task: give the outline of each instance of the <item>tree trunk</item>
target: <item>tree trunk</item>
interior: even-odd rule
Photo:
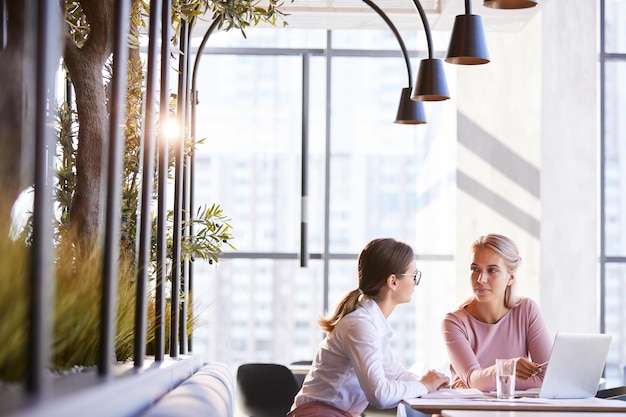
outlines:
[[[102,175],[105,151],[104,142],[107,137],[107,124],[108,118],[106,97],[103,79],[103,67],[112,50],[112,41],[114,6],[114,0],[82,0],[80,3],[90,25],[89,36],[82,48],[78,48],[74,42],[68,38],[64,54],[65,61],[75,90],[77,112],[79,123],[76,165],[76,188],[70,211],[70,229],[75,239],[88,241],[98,237],[103,216],[100,209],[103,189]]]

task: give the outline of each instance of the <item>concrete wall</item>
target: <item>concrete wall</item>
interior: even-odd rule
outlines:
[[[599,140],[598,99],[597,76],[598,72],[597,1],[583,0],[552,0],[543,11],[542,28],[542,130],[541,164],[542,214],[541,301],[544,312],[554,330],[599,331],[598,215],[599,176],[598,171]]]
[[[539,301],[551,331],[598,331],[597,214],[598,177],[597,172],[598,121],[596,108],[597,42],[597,3],[589,0],[551,0],[540,4],[540,10],[521,30],[513,32],[489,32],[487,36],[492,63],[458,68],[457,228],[457,296],[460,300],[469,293],[469,246],[478,235],[494,232],[509,235],[518,244],[523,260],[518,276],[519,293]]]

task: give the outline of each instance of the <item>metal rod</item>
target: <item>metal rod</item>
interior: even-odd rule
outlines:
[[[186,354],[188,341],[187,336],[188,329],[187,322],[189,302],[188,298],[190,293],[188,274],[190,264],[188,256],[181,259],[181,290],[182,298],[180,306],[180,318],[179,341],[181,354]],[[185,44],[181,44],[181,52],[183,53],[184,79],[180,81],[184,86],[183,119],[184,134],[183,138],[187,138],[189,122],[189,100],[190,82],[189,78],[190,54],[189,47],[191,39],[191,27],[192,21],[187,27]],[[182,163],[183,163],[182,174],[182,228],[181,235],[184,242],[189,238],[189,221],[190,217],[189,208],[189,159],[188,152],[183,152]],[[194,149],[191,149],[189,153],[193,153]]]
[[[407,49],[403,40],[399,32],[393,23],[390,19],[376,4],[369,0],[362,0],[370,7],[379,14],[379,15],[387,24],[392,31],[396,38],[400,46],[405,63],[407,68],[408,78],[408,87],[412,89],[412,72],[409,58]]]
[[[419,0],[413,0],[413,4],[414,3],[420,15],[425,31],[427,40],[428,48],[428,58],[431,59],[433,58],[433,49],[432,36],[430,26],[425,12]]]
[[[191,126],[193,130],[193,133],[195,133],[195,113],[197,102],[197,88],[196,84],[197,74],[201,57],[202,57],[205,46],[210,36],[215,30],[220,22],[216,18],[211,24],[207,30],[199,46],[197,51],[191,78],[192,85],[191,90],[193,95],[192,108],[192,117]]]
[[[158,144],[159,142],[158,169],[157,234],[157,255],[155,301],[155,361],[164,361],[165,345],[165,288],[167,257],[167,239],[166,235],[167,219],[167,190],[168,168],[168,139],[165,133],[165,126],[169,118],[169,67],[171,22],[171,0],[163,0],[162,7],[161,31],[160,100]]]
[[[128,54],[127,35],[129,28],[130,0],[116,0],[115,6],[113,61],[113,69],[109,126],[107,187],[105,223],[105,236],[103,260],[101,333],[100,350],[98,372],[100,376],[110,376],[115,355],[114,345],[115,337],[116,313],[121,231],[120,226],[121,189],[125,138],[125,119],[128,64]]]
[[[205,33],[197,51],[192,71],[191,81],[190,114],[190,133],[195,144],[196,137],[196,114],[198,101],[196,81],[200,60],[203,55],[204,48],[210,36],[215,30],[219,22],[216,18],[211,24]],[[190,222],[189,227],[189,233],[192,237],[194,233],[193,218],[195,211],[195,150],[191,154],[189,161],[189,218]],[[194,274],[194,264],[190,263],[188,271],[188,283],[190,291],[189,296],[189,314],[193,314],[193,296]],[[188,344],[188,349],[193,351],[193,342],[192,337],[189,337]]]
[[[600,145],[599,149],[600,173],[600,191],[599,195],[600,201],[600,291],[600,321],[599,325],[601,334],[606,331],[606,275],[607,269],[606,234],[606,171],[607,167],[606,158],[606,69],[606,19],[605,0],[600,0],[599,14],[600,24],[600,53],[599,60],[600,116],[599,127],[600,125]]]
[[[24,3],[25,8],[24,15],[34,15],[36,39],[36,47],[31,41],[26,41],[26,45],[35,46],[36,50],[35,70],[29,73],[35,85],[34,110],[35,131],[33,237],[32,256],[30,276],[30,295],[28,359],[26,385],[26,390],[29,395],[37,399],[44,397],[49,387],[45,380],[46,371],[49,367],[51,352],[54,282],[55,277],[53,236],[53,186],[50,180],[51,166],[48,156],[54,147],[54,133],[48,112],[48,94],[54,86],[53,78],[58,68],[58,58],[60,50],[56,34],[60,33],[58,7],[52,2],[29,1]]]
[[[147,311],[148,275],[151,258],[152,234],[152,226],[151,205],[153,194],[155,147],[156,137],[154,129],[156,114],[156,91],[158,72],[158,38],[161,20],[161,0],[150,0],[149,40],[147,62],[144,133],[142,161],[141,206],[139,224],[139,243],[136,285],[135,329],[134,352],[134,365],[137,369],[143,366],[146,353],[147,329]]]
[[[326,87],[325,138],[325,160],[324,164],[325,174],[324,197],[324,235],[323,258],[323,311],[325,315],[329,308],[329,271],[330,223],[330,180],[331,168],[330,164],[331,154],[331,116],[330,112],[331,104],[331,83],[332,67],[331,63],[332,55],[332,35],[330,30],[327,30],[326,37]]]
[[[309,127],[308,113],[309,91],[309,63],[310,59],[309,55],[305,53],[302,57],[302,88],[301,143],[301,230],[300,253],[300,267],[307,267],[308,263],[308,247],[307,243],[308,237],[308,171],[309,149],[308,127]]]
[[[187,39],[187,32],[188,26],[186,21],[182,20],[180,24],[180,43],[177,109],[178,123],[178,143],[175,149],[174,184],[174,201],[172,241],[172,265],[170,307],[170,357],[176,358],[179,354],[179,332],[181,272],[182,212],[182,195],[184,147],[185,137],[183,126],[185,118],[184,114],[186,93],[185,88],[186,68],[184,61]]]

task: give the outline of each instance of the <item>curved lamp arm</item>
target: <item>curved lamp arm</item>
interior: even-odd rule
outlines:
[[[194,63],[192,75],[192,86],[191,86],[193,97],[193,102],[195,106],[196,100],[196,77],[199,65],[200,59],[203,53],[204,48],[211,34],[214,32],[218,25],[218,19],[215,19],[207,30],[199,46]]]
[[[426,14],[419,0],[413,0],[413,4],[414,3],[420,15],[424,28],[426,34],[428,49],[428,58],[431,59],[433,58],[433,51],[431,31],[429,23],[427,19]],[[469,1],[471,0],[466,0],[466,5]]]
[[[408,87],[403,88],[395,123],[402,124],[422,124],[426,122],[423,105],[421,102],[411,100],[412,84],[412,80],[410,61],[405,44],[397,29],[385,13],[375,4],[370,0],[362,0],[369,6],[380,15],[380,16],[387,24],[394,34],[400,46],[406,65],[408,76]]]
[[[400,35],[396,27],[385,13],[375,4],[369,0],[361,0],[365,3],[378,13],[381,18],[385,21],[394,34],[399,44],[406,64],[408,75],[408,82],[409,88],[412,88],[412,72],[409,58],[407,50],[403,40]]]

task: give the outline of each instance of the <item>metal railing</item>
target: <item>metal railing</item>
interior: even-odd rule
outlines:
[[[164,364],[189,353],[191,342],[186,336],[187,296],[182,302],[179,297],[180,291],[187,295],[191,286],[190,267],[181,260],[181,236],[190,231],[183,228],[183,211],[190,212],[190,160],[185,156],[183,136],[174,156],[175,183],[173,259],[172,277],[168,284],[166,275],[167,242],[166,227],[167,215],[168,145],[162,129],[155,123],[157,114],[169,116],[169,80],[171,44],[171,0],[150,0],[149,35],[144,103],[141,166],[142,187],[138,217],[136,290],[133,369],[116,370],[114,350],[120,249],[121,180],[123,164],[128,68],[128,35],[131,0],[116,0],[115,5],[113,60],[108,128],[104,152],[105,186],[102,279],[100,314],[100,350],[96,375],[91,385],[107,386],[129,374],[138,376],[155,368],[167,368],[161,387],[166,387],[198,368],[197,358],[192,359],[191,368]],[[7,27],[11,24],[9,8],[23,7],[25,55],[34,56],[34,65],[24,66],[24,85],[35,85],[33,96],[27,98],[34,103],[34,139],[35,149],[32,153],[34,176],[33,233],[29,284],[30,294],[27,373],[20,398],[0,407],[0,415],[21,410],[28,415],[36,415],[56,397],[49,374],[52,353],[55,268],[53,197],[54,189],[53,170],[56,136],[51,103],[55,103],[55,78],[61,69],[60,60],[63,46],[61,6],[53,1],[23,0],[0,0],[0,49],[7,45]],[[148,272],[151,259],[153,186],[156,153],[158,154],[157,183],[155,326],[155,361],[146,366]],[[190,29],[183,23],[180,35],[177,120],[180,126],[189,126],[188,38]],[[166,358],[165,338],[166,287],[171,284],[170,335],[169,357]],[[168,117],[159,117],[159,126],[163,126]],[[32,123],[25,114],[21,124]],[[190,129],[180,129],[180,135],[184,136]],[[155,401],[140,394],[146,403]],[[107,414],[106,409],[93,412]]]

